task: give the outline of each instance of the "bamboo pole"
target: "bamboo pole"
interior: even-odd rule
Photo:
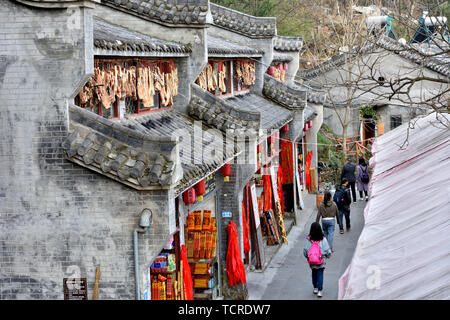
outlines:
[[[96,267],[96,273],[94,287],[93,291],[92,300],[98,300],[98,291],[100,275],[100,267]]]

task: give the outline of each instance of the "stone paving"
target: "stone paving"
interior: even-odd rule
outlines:
[[[288,235],[288,245],[282,245],[263,272],[250,272],[247,276],[247,280],[249,295],[249,300],[302,300],[319,299],[313,293],[311,271],[303,255],[303,246],[311,224],[316,219],[317,209],[311,202],[306,206],[311,209],[300,212],[297,225],[293,227]],[[338,280],[345,271],[352,258],[358,239],[364,224],[363,211],[367,201],[358,201],[351,204],[351,230],[340,235],[337,224],[333,243],[335,251],[327,261],[324,276],[324,286],[322,299],[338,299]]]

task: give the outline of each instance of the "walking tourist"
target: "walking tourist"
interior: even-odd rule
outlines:
[[[347,161],[347,162],[343,167],[341,174],[341,179],[346,178],[351,189],[353,200],[354,202],[358,201],[356,199],[356,193],[355,186],[356,178],[355,174],[356,166],[351,162],[351,158],[349,157],[348,156]]]
[[[341,184],[335,192],[333,199],[337,206],[339,211],[339,221],[340,233],[344,234],[343,221],[345,215],[346,228],[348,232],[351,226],[350,223],[350,209],[351,199],[350,190],[348,187],[348,180],[345,178],[343,178]]]
[[[324,196],[324,201],[320,204],[315,222],[319,222],[322,217],[322,224],[323,232],[328,242],[330,248],[332,252],[334,252],[333,247],[333,239],[335,227],[335,218],[340,226],[340,219],[337,204],[332,200],[332,196],[330,192],[326,192]]]
[[[324,236],[322,229],[319,223],[315,222],[311,226],[309,235],[306,239],[303,252],[308,262],[312,272],[313,293],[317,295],[318,299],[322,297],[323,284],[325,264],[325,257],[328,258],[331,253],[327,240]]]
[[[365,200],[368,201],[368,186],[370,179],[368,166],[363,158],[359,158],[359,163],[357,167],[357,187],[359,192],[360,198],[360,200],[363,200],[363,191],[365,196]]]

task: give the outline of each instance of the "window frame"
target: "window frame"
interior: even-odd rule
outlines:
[[[403,123],[402,119],[403,120],[401,115],[390,115],[390,130],[392,130],[402,125]],[[394,122],[395,124],[400,123],[398,124],[399,125],[393,126]]]
[[[176,63],[175,58],[167,59],[154,59],[156,58],[149,59],[122,57],[117,58],[107,57],[94,57],[94,67],[97,67],[101,65],[110,63],[110,65],[127,63],[130,66],[134,66],[138,72],[139,63],[150,64],[154,65],[158,64],[161,70],[165,72],[172,62]],[[161,99],[159,91],[155,91],[155,97],[158,96],[158,104],[150,107],[149,110],[141,110],[141,106],[142,100],[138,96],[137,90],[138,74],[136,74],[136,95],[137,99],[135,100],[136,106],[136,113],[128,114],[126,116],[133,117],[153,112],[166,110],[171,108],[173,104],[166,106],[161,105]],[[114,111],[114,116],[111,118],[103,118],[110,120],[120,120],[119,107],[119,101],[123,101],[116,96],[115,101],[111,107]],[[103,109],[99,103],[98,112],[95,112],[86,107],[86,105],[79,102],[79,95],[77,94],[74,100],[74,104],[82,108],[84,108],[98,115],[103,117]],[[123,98],[124,103],[127,98]]]

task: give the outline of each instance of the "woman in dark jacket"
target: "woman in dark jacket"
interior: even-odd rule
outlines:
[[[321,227],[319,223],[313,222],[311,226],[309,235],[306,240],[303,252],[305,257],[308,259],[308,254],[310,249],[312,245],[312,241],[319,241],[319,244],[323,259],[324,257],[328,258],[331,253],[327,240],[324,236]],[[310,265],[312,272],[312,281],[314,289],[312,293],[317,294],[317,297],[322,297],[323,283],[323,278],[325,266],[325,258],[322,264],[318,265]]]
[[[333,200],[332,202],[332,197],[330,192],[326,192],[324,196],[324,201],[320,204],[315,222],[319,222],[322,217],[322,226],[324,235],[328,242],[330,248],[332,252],[334,252],[333,247],[333,239],[335,227],[335,218],[340,226],[341,224],[337,205]]]

